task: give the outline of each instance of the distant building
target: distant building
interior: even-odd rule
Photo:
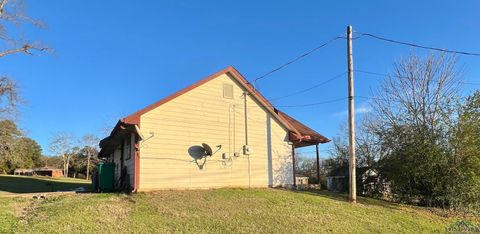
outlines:
[[[309,187],[309,177],[301,176],[302,175],[298,175],[295,177],[296,181],[297,188],[302,189],[308,189]]]
[[[42,176],[57,177],[61,177],[63,176],[63,172],[61,169],[51,168],[43,168],[25,169],[19,168],[14,170],[14,175],[31,176]]]
[[[36,175],[41,176],[60,177],[64,176],[63,175],[63,171],[61,169],[51,168],[35,168],[37,169],[34,169]]]
[[[379,174],[377,170],[366,167],[356,167],[357,193],[363,196],[377,196],[385,198],[389,198],[391,194],[390,183],[385,181]],[[348,168],[344,167],[333,170],[327,175],[327,188],[329,191],[340,192],[348,192],[349,174]]]
[[[348,177],[346,176],[327,176],[327,188],[329,191],[338,192],[346,192],[346,191],[348,184]]]
[[[33,169],[25,169],[19,168],[14,170],[14,175],[31,176],[33,176],[35,173]]]

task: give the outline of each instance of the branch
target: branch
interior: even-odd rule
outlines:
[[[2,16],[4,11],[5,5],[6,5],[8,0],[1,0],[0,5],[0,16]]]
[[[45,47],[42,48],[38,47],[37,47],[30,45],[26,44],[22,46],[22,47],[14,49],[8,50],[1,52],[0,53],[0,58],[5,56],[8,55],[16,53],[23,52],[30,55],[33,55],[30,50],[32,50],[45,51],[49,49]]]

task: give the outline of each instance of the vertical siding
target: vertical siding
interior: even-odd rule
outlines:
[[[120,179],[121,171],[120,164],[121,166],[121,160],[120,162],[121,156],[121,150],[122,149],[118,148],[114,150],[113,157],[113,162],[115,165],[115,174],[114,179],[115,177],[115,184]]]
[[[135,135],[136,134],[132,133],[131,134],[127,136],[123,142],[124,146],[124,149],[123,164],[126,168],[126,170],[129,176],[129,182],[132,188],[133,188],[134,182],[134,153]],[[115,186],[119,182],[121,174],[121,146],[118,146],[115,150],[113,154],[113,163],[115,163]],[[130,142],[130,151],[127,150],[128,142],[129,140]]]
[[[131,187],[133,188],[134,184],[134,151],[135,137],[134,133],[131,133],[130,135],[125,138],[124,145],[124,164],[127,168],[127,172],[129,176],[129,182]],[[131,150],[127,150],[127,146],[129,149]]]
[[[249,156],[243,155],[242,147],[245,143],[245,117],[243,90],[233,79],[226,75],[221,76],[208,82],[141,116],[141,131],[145,138],[140,147],[140,190],[179,188],[247,187],[261,187],[291,184],[293,179],[291,173],[291,149],[287,141],[287,130],[282,127],[275,118],[271,118],[268,112],[256,103],[251,97],[247,95],[248,139],[252,152]],[[218,144],[222,146],[213,156],[204,159],[196,160],[192,156],[194,147],[199,147],[203,143],[208,143],[216,152]],[[230,84],[234,86],[233,99],[223,98],[223,84]],[[222,159],[223,153],[231,156],[231,160]],[[234,153],[238,153],[240,157],[234,157]]]

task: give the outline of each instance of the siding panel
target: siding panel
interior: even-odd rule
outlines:
[[[246,187],[265,187],[271,185],[289,185],[293,182],[291,163],[291,147],[287,141],[287,130],[282,127],[276,119],[270,118],[270,114],[260,106],[251,97],[247,96],[248,142],[253,151],[250,156],[243,155],[243,146],[245,142],[245,115],[243,90],[234,80],[226,75],[222,75],[210,81],[141,116],[140,129],[146,139],[140,144],[140,190],[146,190],[180,188]],[[215,154],[205,159],[196,160],[190,155],[192,147],[201,146],[202,143],[207,143],[216,151],[218,145],[222,145]],[[223,84],[234,84],[233,99],[223,98]],[[223,153],[231,155],[231,160],[226,160],[221,157]],[[240,156],[234,157],[236,151]]]

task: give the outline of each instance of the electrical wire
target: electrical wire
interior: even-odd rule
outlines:
[[[356,98],[367,99],[375,100],[388,101],[382,98],[374,97],[363,96],[357,95],[355,96]],[[399,102],[395,100],[388,100],[390,103],[390,101],[393,102]]]
[[[343,98],[331,99],[324,101],[312,103],[303,104],[285,105],[274,105],[268,106],[259,104],[255,105],[250,105],[247,107],[255,107],[272,108],[285,107],[289,108],[298,107],[304,107],[321,105],[338,102],[348,99],[349,98],[345,97]]]
[[[339,39],[345,39],[345,37],[343,36],[337,36],[322,44],[312,49],[293,59],[277,67],[270,71],[269,71],[253,80],[254,87],[256,87],[256,85],[257,81],[266,77],[284,68],[313,53],[331,43]]]
[[[356,72],[367,74],[379,76],[386,77],[406,78],[408,78],[409,77],[400,76],[390,75],[388,74],[375,72],[363,70],[358,70],[357,68]],[[474,82],[465,82],[461,81],[458,83],[462,84],[471,85],[480,85],[480,83]]]
[[[313,103],[304,104],[294,105],[287,105],[275,106],[278,107],[302,107],[313,106],[327,104],[342,101],[347,99],[349,98],[345,97],[343,98],[339,98],[325,101]]]
[[[320,83],[312,86],[310,87],[296,92],[282,96],[270,99],[268,100],[271,101],[278,100],[289,97],[297,95],[311,90],[326,84],[337,79],[342,78],[342,76],[346,74],[348,72],[343,72],[340,74],[336,75],[331,78]]]
[[[361,35],[357,38],[361,37],[366,36],[376,39],[389,42],[408,46],[425,49],[438,51],[442,52],[458,54],[472,56],[480,56],[480,53],[461,51],[446,49],[439,48],[430,46],[421,45],[413,43],[400,41],[379,36],[369,33],[365,33],[357,32]]]

